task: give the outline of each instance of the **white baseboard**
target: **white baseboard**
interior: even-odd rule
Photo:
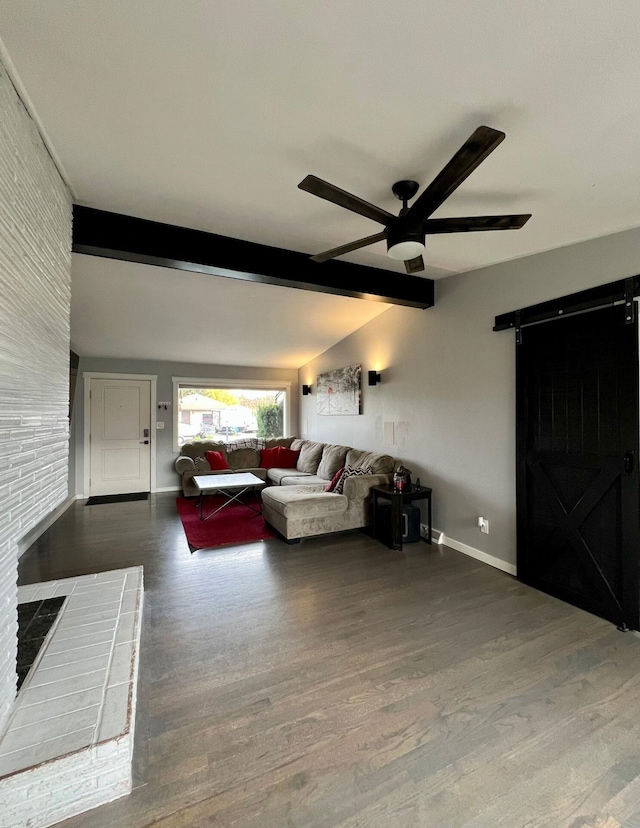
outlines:
[[[77,496],[71,495],[69,497],[33,528],[23,537],[17,542],[18,552],[20,558],[24,553],[46,530],[52,526],[55,522],[69,507],[75,503]]]
[[[517,576],[517,567],[513,564],[508,563],[494,556],[451,538],[449,536],[443,535],[442,543],[453,549],[514,576]]]
[[[153,493],[160,493],[179,492],[181,491],[181,487],[171,486],[169,487],[157,487]]]

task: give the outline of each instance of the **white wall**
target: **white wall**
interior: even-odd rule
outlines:
[[[0,512],[0,732],[12,705],[16,690],[17,568],[17,541],[67,497],[71,204],[70,195],[49,156],[36,127],[20,101],[4,69],[0,63],[0,297],[0,486],[2,505]]]
[[[493,333],[495,315],[640,273],[640,230],[632,230],[436,282],[436,307],[423,311],[400,307],[391,308],[299,371],[299,383],[315,383],[315,373],[359,362],[363,368],[363,416],[353,417],[320,417],[315,414],[315,396],[302,398],[300,415],[301,433],[314,439],[387,452],[401,459],[425,484],[433,486],[434,525],[450,538],[515,565],[515,345],[513,332]],[[385,421],[395,422],[396,446],[384,446],[382,426]],[[382,383],[371,389],[366,384],[366,370],[382,369]],[[490,520],[490,535],[482,535],[476,525],[480,514]]]

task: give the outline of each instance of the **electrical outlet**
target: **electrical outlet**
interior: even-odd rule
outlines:
[[[489,523],[488,519],[483,518],[481,515],[478,519],[478,526],[481,532],[485,534],[489,534]]]
[[[427,538],[428,538],[429,533],[428,526],[427,524],[422,523],[420,524],[420,528],[421,536]]]

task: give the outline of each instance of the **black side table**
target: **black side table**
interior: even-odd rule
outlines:
[[[372,487],[373,499],[373,520],[372,531],[373,537],[383,540],[392,550],[403,550],[402,535],[402,513],[403,505],[418,500],[427,500],[428,520],[428,537],[422,539],[431,545],[432,517],[432,489],[428,487],[412,488],[412,491],[395,492],[391,486]],[[380,500],[390,502],[391,515],[390,526],[390,538],[381,538],[382,523],[380,511]]]

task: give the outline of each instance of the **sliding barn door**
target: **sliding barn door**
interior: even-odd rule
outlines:
[[[609,620],[638,630],[640,535],[639,529],[638,442],[638,357],[637,324],[625,324],[623,307],[610,307],[525,328],[517,353],[517,439],[518,577],[526,583]]]

